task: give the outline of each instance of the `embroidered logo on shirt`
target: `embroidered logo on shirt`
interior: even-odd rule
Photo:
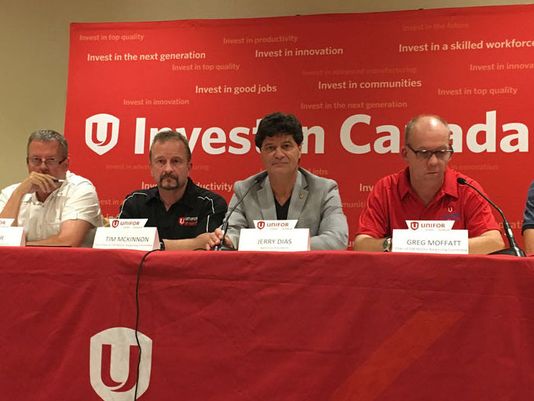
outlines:
[[[185,216],[187,217],[179,217],[178,222],[179,225],[181,226],[188,227],[192,227],[197,225],[198,221],[198,217],[189,217]]]

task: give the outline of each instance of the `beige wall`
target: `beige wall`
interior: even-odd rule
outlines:
[[[2,93],[0,100],[0,188],[15,182],[26,176],[25,157],[25,141],[30,132],[39,128],[51,128],[63,132],[68,61],[69,23],[74,22],[137,21],[169,20],[203,18],[234,18],[316,14],[404,10],[409,9],[457,7],[483,5],[525,4],[530,2],[494,0],[387,0],[382,2],[374,0],[279,0],[264,1],[228,0],[198,0],[194,1],[166,0],[115,0],[111,1],[97,0],[87,1],[57,0],[22,0],[16,1],[0,0],[0,59],[1,63],[0,86]]]

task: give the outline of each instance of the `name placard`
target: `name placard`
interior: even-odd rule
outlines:
[[[305,228],[287,229],[241,229],[238,250],[241,251],[308,251],[310,248],[309,229]]]
[[[0,218],[0,227],[11,227],[14,221],[14,219],[12,218]]]
[[[126,228],[98,227],[96,231],[93,248],[104,249],[128,249],[148,251],[160,248],[159,237],[156,227]]]
[[[392,252],[436,253],[445,254],[468,254],[468,230],[427,231],[423,231],[408,229],[404,230],[400,229],[394,229],[392,237]]]
[[[0,227],[0,246],[25,246],[25,238],[24,227],[12,227],[6,226],[8,227]]]

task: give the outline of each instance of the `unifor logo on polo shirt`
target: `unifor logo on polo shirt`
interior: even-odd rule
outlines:
[[[198,217],[192,217],[187,216],[183,217],[179,217],[178,222],[178,223],[180,226],[191,227],[196,226],[198,222]]]
[[[91,337],[90,342],[90,383],[94,390],[103,401],[129,401],[134,399],[137,367],[139,352],[135,336],[135,330],[123,327],[113,327],[100,332]],[[142,352],[139,373],[137,396],[140,397],[148,388],[150,380],[152,356],[152,340],[144,334],[137,332],[138,337]]]

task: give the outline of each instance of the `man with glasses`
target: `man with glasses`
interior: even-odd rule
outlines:
[[[406,220],[455,220],[453,229],[467,229],[469,237],[469,253],[486,254],[504,248],[504,243],[500,234],[499,227],[487,202],[471,188],[457,184],[457,178],[462,177],[469,183],[482,190],[477,182],[449,168],[448,164],[453,154],[451,132],[446,121],[436,115],[421,115],[414,118],[407,124],[405,132],[405,145],[401,150],[401,154],[408,166],[398,173],[384,177],[376,183],[368,198],[366,206],[360,216],[358,231],[354,243],[354,249],[364,251],[390,251],[392,229],[407,229]]]
[[[69,246],[77,247],[82,246],[91,247],[96,226],[102,226],[102,217],[95,188],[89,180],[69,172],[68,143],[62,135],[52,130],[38,130],[29,136],[27,148],[27,157],[28,177],[20,183],[12,185],[2,190],[0,194],[0,218],[14,218],[13,226],[24,226],[28,245]]]

